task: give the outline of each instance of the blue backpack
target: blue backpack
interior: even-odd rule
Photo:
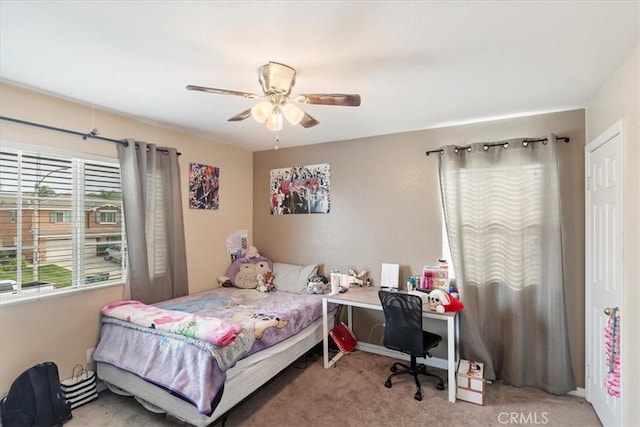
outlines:
[[[8,427],[19,426],[30,426],[47,427],[60,426],[72,417],[70,404],[65,401],[59,378],[57,365],[52,362],[44,362],[30,368],[18,376],[11,386],[8,394],[0,402],[0,411],[2,426]]]

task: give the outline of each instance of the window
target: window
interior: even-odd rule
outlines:
[[[453,171],[449,180],[458,186],[455,208],[466,214],[453,217],[453,246],[464,244],[467,248],[461,261],[465,263],[465,282],[478,284],[491,283],[503,283],[514,289],[518,289],[543,283],[541,263],[544,244],[540,237],[543,233],[544,218],[545,214],[543,201],[545,192],[544,169],[541,164],[535,163],[528,165],[466,168]],[[443,257],[449,249],[448,244],[443,237]],[[451,261],[449,265],[450,274],[454,274]],[[469,250],[469,248],[485,248],[482,250]],[[482,215],[472,214],[481,211]]]
[[[448,268],[448,276],[450,280],[455,278],[455,270],[453,265],[451,252],[447,233],[446,220],[445,222],[444,212],[442,212],[441,220],[442,230],[442,252],[441,259],[447,260]]]
[[[71,221],[71,212],[69,211],[63,212],[65,211],[55,211],[50,213],[50,222],[53,223],[70,223]]]
[[[80,158],[73,154],[47,153],[45,149],[38,149],[37,153],[19,149],[4,148],[4,143],[0,155],[0,243],[0,280],[14,285],[0,288],[0,303],[36,293],[50,293],[111,282],[120,282],[125,279],[126,267],[126,250],[125,231],[123,221],[119,166],[114,159]],[[107,255],[106,241],[110,250]]]
[[[98,212],[97,213],[97,217],[96,222],[100,224],[115,224],[117,221],[117,212],[115,211],[100,211]]]

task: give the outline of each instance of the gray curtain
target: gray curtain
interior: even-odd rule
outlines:
[[[128,146],[118,144],[118,156],[120,164],[128,258],[128,272],[124,298],[138,300],[148,304],[186,295],[188,291],[188,283],[182,207],[181,199],[180,172],[176,150],[172,148],[163,148],[159,150],[156,145],[128,140]]]
[[[558,395],[575,389],[570,357],[564,293],[559,183],[555,150],[555,136],[549,135],[548,141],[524,144],[522,139],[508,141],[508,148],[480,143],[461,148],[446,146],[439,162],[440,183],[447,230],[456,280],[465,309],[461,313],[461,340],[463,357],[485,363],[486,378],[496,378],[517,386],[534,386]]]

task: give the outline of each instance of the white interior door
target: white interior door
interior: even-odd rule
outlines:
[[[604,332],[610,317],[605,312],[606,308],[620,307],[622,299],[622,131],[621,122],[619,122],[587,146],[585,153],[585,169],[587,182],[586,197],[586,307],[586,397],[592,404],[604,426],[622,426],[622,398],[610,396],[605,387],[605,380],[610,368],[607,363]]]

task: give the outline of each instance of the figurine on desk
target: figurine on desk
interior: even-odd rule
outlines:
[[[359,286],[357,287],[366,286],[371,286],[371,282],[368,277],[369,271],[366,269],[364,269],[359,272],[353,267],[349,267],[349,273],[348,284],[351,286]]]

